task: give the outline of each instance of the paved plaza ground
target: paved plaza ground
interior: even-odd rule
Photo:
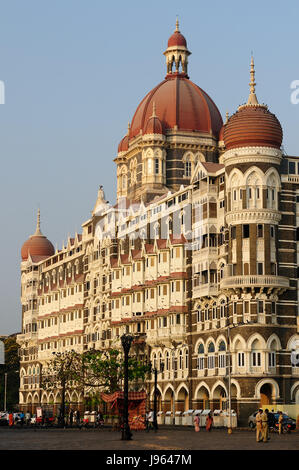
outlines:
[[[223,429],[213,429],[210,434],[203,429],[197,433],[190,427],[170,429],[161,426],[157,432],[152,431],[148,433],[144,431],[133,432],[133,439],[129,441],[122,441],[120,433],[107,429],[96,430],[86,429],[11,429],[4,427],[0,427],[0,451],[5,450],[114,450],[146,450],[152,452],[174,450],[180,451],[197,450],[299,450],[299,432],[293,432],[289,434],[279,435],[271,432],[269,443],[256,443],[254,431],[246,430],[235,430],[232,435],[228,435],[227,431]]]

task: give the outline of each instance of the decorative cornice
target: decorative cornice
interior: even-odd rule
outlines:
[[[263,162],[271,163],[280,164],[282,157],[282,153],[280,150],[270,147],[240,147],[240,148],[228,150],[221,155],[219,159],[219,162],[225,165],[232,165],[240,163]]]
[[[268,224],[266,223],[278,224],[281,219],[281,213],[270,209],[241,209],[237,211],[228,212],[225,217],[227,225],[236,225],[242,223],[263,223]]]

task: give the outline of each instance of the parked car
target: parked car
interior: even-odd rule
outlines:
[[[287,414],[283,413],[283,432],[288,432],[292,430],[296,429],[296,420],[295,420],[287,415]],[[248,424],[251,429],[254,429],[256,425],[256,416],[258,412],[259,411],[256,411],[249,416],[248,420]],[[279,413],[277,412],[273,412],[275,413],[272,413],[274,417],[274,421],[275,425],[274,430],[278,430],[278,423]]]
[[[248,420],[248,424],[251,429],[254,429],[256,425],[256,416],[258,412],[259,411],[257,411],[253,413],[249,416]]]
[[[8,413],[4,412],[0,412],[0,426],[5,426],[9,424],[8,421]]]
[[[289,432],[292,430],[296,429],[296,420],[288,416],[287,414],[283,413],[283,420],[282,424],[283,432]],[[278,425],[279,413],[274,413],[275,423],[275,430],[278,430]]]

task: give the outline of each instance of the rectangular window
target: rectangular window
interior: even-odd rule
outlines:
[[[155,159],[155,174],[158,174],[159,172],[159,159]]]
[[[214,369],[215,367],[215,356],[208,356],[208,369]]]
[[[263,237],[263,226],[262,224],[258,224],[257,227],[257,237]]]
[[[261,353],[259,352],[253,352],[252,355],[252,366],[255,367],[260,367],[261,365]]]
[[[289,161],[289,174],[295,174],[296,172],[295,166],[295,162]]]
[[[276,367],[276,353],[274,352],[269,352],[268,355],[268,363],[269,367]]]
[[[261,262],[257,263],[257,274],[259,275],[263,275],[263,263],[259,263]]]
[[[244,224],[243,227],[243,238],[249,238],[249,224]]]
[[[226,367],[226,355],[224,354],[219,354],[218,359],[218,366],[219,368],[223,368]]]
[[[238,367],[244,367],[245,365],[245,356],[244,352],[238,352]]]
[[[204,357],[198,357],[198,370],[204,370]]]

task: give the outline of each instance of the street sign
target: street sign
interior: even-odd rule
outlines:
[[[5,364],[5,351],[4,342],[2,341],[0,341],[0,364]]]

